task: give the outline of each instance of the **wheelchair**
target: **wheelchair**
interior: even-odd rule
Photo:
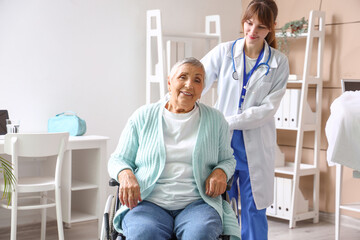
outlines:
[[[117,188],[116,195],[109,195],[107,200],[105,206],[102,225],[101,230],[101,236],[100,240],[124,240],[127,238],[120,233],[119,233],[114,229],[113,222],[114,216],[116,212],[119,208],[120,206],[120,202],[118,197],[119,191],[119,183],[114,179],[110,179],[109,182],[109,186],[113,187],[117,186]],[[226,235],[220,235],[218,240],[230,240],[230,236]],[[227,184],[227,191],[230,190],[233,181],[233,177],[231,177]],[[222,198],[226,200],[228,200],[226,192],[222,194]],[[173,238],[169,240],[178,240],[175,238]],[[232,205],[233,209],[235,208]],[[234,212],[238,213],[238,211]]]

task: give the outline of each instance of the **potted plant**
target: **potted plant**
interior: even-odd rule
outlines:
[[[288,22],[282,27],[280,28],[280,32],[278,35],[277,41],[278,45],[278,49],[286,54],[289,52],[288,45],[287,37],[289,36],[294,38],[298,37],[301,33],[306,33],[308,29],[308,20],[306,20],[303,16],[301,19]]]
[[[16,181],[15,177],[12,172],[12,168],[11,163],[7,160],[0,156],[0,173],[2,173],[3,177],[4,185],[4,189],[2,189],[3,193],[1,200],[5,198],[7,199],[8,205],[10,204],[11,200],[12,188],[14,185]]]

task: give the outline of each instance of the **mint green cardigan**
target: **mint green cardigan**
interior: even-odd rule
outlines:
[[[119,172],[124,169],[131,169],[134,173],[140,186],[141,196],[143,200],[151,193],[164,168],[166,158],[166,154],[163,136],[162,117],[166,102],[159,102],[141,107],[130,117],[120,137],[118,145],[114,153],[112,154],[108,163],[108,170],[110,177],[116,179]],[[226,174],[229,179],[234,173],[236,162],[233,156],[233,151],[230,144],[230,134],[227,123],[221,112],[209,106],[199,103],[200,119],[198,134],[193,154],[193,167],[194,177],[201,196],[205,202],[214,208],[218,212],[222,219],[223,225],[223,233],[227,235],[231,235],[231,240],[240,239],[240,231],[235,214],[230,205],[219,196],[215,198],[211,198],[205,194],[205,181],[214,169],[221,168]],[[121,206],[115,215],[114,220],[114,227],[118,232],[122,232],[121,223],[124,216],[129,209],[125,206]]]

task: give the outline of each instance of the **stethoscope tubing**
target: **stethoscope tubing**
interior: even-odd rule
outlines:
[[[231,53],[233,66],[233,71],[232,76],[234,80],[239,80],[235,65],[234,55],[234,51],[233,50],[235,45],[238,40],[243,39],[241,38],[237,38],[232,45],[231,49]],[[259,66],[264,65],[267,67],[267,71],[265,75],[265,76],[269,73],[270,67],[268,64],[269,61],[271,57],[271,49],[269,45],[268,47],[269,51],[269,55],[267,61],[264,63],[260,63],[256,68],[256,70]]]

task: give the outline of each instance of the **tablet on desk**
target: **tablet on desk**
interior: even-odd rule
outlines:
[[[0,136],[3,135],[7,133],[6,128],[6,119],[9,119],[8,112],[7,110],[0,110]]]
[[[360,79],[343,79],[341,80],[342,92],[349,91],[353,91],[360,90]]]

